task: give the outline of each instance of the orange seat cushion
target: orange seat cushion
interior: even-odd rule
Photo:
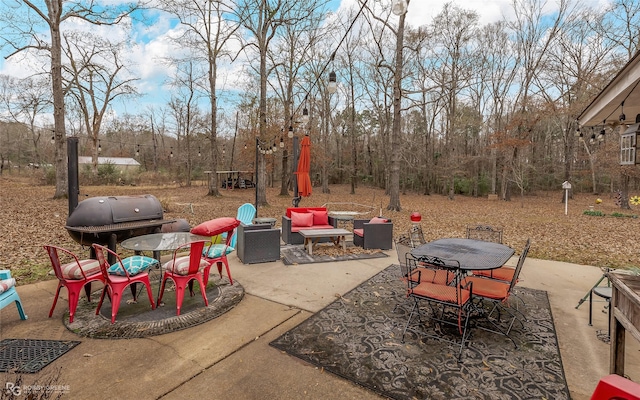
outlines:
[[[494,279],[510,282],[513,278],[515,272],[515,268],[506,266],[504,266],[499,268],[491,270],[474,270],[472,275],[488,277]]]
[[[510,284],[492,279],[471,276],[464,279],[461,286],[465,287],[468,283],[472,283],[472,287],[471,289],[474,295],[497,300],[505,299],[508,295]]]
[[[445,270],[440,270],[420,267],[415,269],[411,273],[411,281],[416,283],[425,282],[429,282],[441,285],[446,285],[452,281],[454,277],[453,273]]]
[[[460,305],[464,304],[470,299],[470,292],[465,289],[459,289],[453,286],[442,285],[429,282],[422,282],[408,291],[418,296],[434,299],[444,302]]]

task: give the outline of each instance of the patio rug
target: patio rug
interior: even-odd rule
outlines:
[[[209,307],[205,306],[197,283],[193,284],[195,295],[191,297],[188,290],[185,291],[180,316],[176,315],[175,291],[171,289],[172,281],[168,281],[162,301],[162,305],[152,311],[144,285],[138,284],[138,303],[131,303],[132,295],[129,288],[124,290],[115,323],[111,325],[111,303],[106,296],[99,313],[95,314],[101,291],[93,292],[90,304],[83,293],[78,304],[73,323],[69,323],[68,311],[63,314],[63,322],[68,329],[80,336],[107,339],[118,339],[139,338],[159,335],[186,329],[214,319],[235,307],[244,298],[244,287],[236,280],[231,286],[227,277],[220,278],[214,266],[206,291]],[[150,281],[155,303],[157,298],[159,285],[159,271],[151,271]],[[64,303],[61,298],[58,303]]]
[[[281,248],[281,257],[285,265],[290,265],[316,263],[332,262],[387,257],[389,256],[380,250],[371,250],[353,246],[348,246],[345,254],[342,249],[336,247],[331,244],[318,244],[314,249],[314,255],[311,257],[302,245],[285,247]]]
[[[399,278],[399,265],[392,265],[270,343],[274,347],[389,398],[404,399],[570,399],[566,383],[550,308],[546,292],[518,287],[518,295],[526,303],[519,309],[528,317],[522,328],[517,322],[510,334],[518,345],[518,349],[504,336],[478,329],[471,329],[470,344],[464,348],[461,364],[457,362],[458,346],[416,335],[408,331],[403,344],[400,339],[412,305],[405,295],[406,288]],[[428,322],[424,329],[434,329]]]
[[[80,341],[52,340],[20,339],[5,339],[0,342],[0,372],[35,373],[54,361],[80,343]]]

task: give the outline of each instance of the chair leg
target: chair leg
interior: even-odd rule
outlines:
[[[208,307],[208,300],[206,294],[206,287],[204,284],[204,280],[202,276],[200,275],[196,277],[200,285],[200,288],[203,299],[206,307]]]
[[[109,289],[110,287],[109,285],[105,285],[101,294],[101,296],[96,309],[96,313],[94,314],[98,315],[102,306],[105,295]]]
[[[69,308],[69,315],[70,313],[69,322],[73,324],[73,321],[78,302],[80,294],[80,288],[73,288],[67,287],[68,291],[68,295],[69,299],[68,298]]]
[[[157,307],[156,306],[153,299],[153,294],[151,288],[150,282],[147,281],[145,284],[147,291],[148,296],[150,301],[152,310],[153,310]]]
[[[111,293],[111,323],[114,324],[119,307],[122,295],[121,288],[115,289],[117,288],[112,288]]]
[[[25,313],[23,308],[22,303],[18,295],[16,294],[17,299],[15,301],[16,306],[18,310],[21,320],[27,320],[28,318],[28,317]]]
[[[84,285],[85,295],[86,293],[87,300],[90,304],[91,300],[90,301],[91,288],[91,282],[88,282],[88,283]]]
[[[181,310],[181,306],[182,306],[185,288],[185,283],[183,280],[179,280],[175,282],[176,284],[176,306],[177,310],[176,315],[180,316]]]
[[[414,304],[412,308],[408,319],[402,334],[401,342],[404,343],[404,338],[410,324],[414,312],[418,306],[418,304],[417,300],[414,299]],[[419,311],[418,309],[418,313],[419,315]]]
[[[162,300],[164,292],[167,279],[169,279],[169,277],[165,275],[166,276],[163,276],[161,284],[159,291],[159,295],[157,299],[157,304],[160,304]]]
[[[56,306],[60,291],[62,285],[59,281],[55,296],[54,297],[53,303],[49,313],[49,318],[51,318],[53,312]]]

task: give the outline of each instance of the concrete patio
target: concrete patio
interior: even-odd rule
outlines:
[[[61,298],[52,318],[46,318],[57,286],[54,280],[18,287],[29,320],[21,321],[12,305],[0,311],[0,334],[2,338],[78,340],[82,343],[36,374],[23,374],[24,385],[52,374],[62,366],[56,384],[69,387],[65,398],[89,399],[94,398],[114,399],[129,398],[293,399],[304,398],[378,399],[378,395],[270,347],[268,343],[342,295],[388,266],[398,261],[394,250],[387,252],[388,258],[287,266],[280,262],[246,265],[241,264],[234,253],[229,256],[233,278],[245,288],[245,296],[238,306],[220,317],[192,328],[163,335],[139,339],[113,340],[83,338],[66,329],[61,320],[67,304]],[[576,310],[577,303],[603,274],[597,267],[527,258],[522,272],[520,285],[548,291],[567,382],[574,400],[589,399],[599,379],[609,374],[609,345],[597,338],[596,331],[607,329],[607,317],[602,300],[594,304],[594,326],[588,326],[589,309],[587,301]],[[626,373],[631,380],[640,381],[640,345],[628,334],[626,356]],[[3,374],[2,388],[14,375]]]

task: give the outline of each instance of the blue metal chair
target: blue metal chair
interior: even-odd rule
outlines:
[[[239,221],[245,225],[251,225],[254,218],[256,214],[256,210],[253,204],[249,203],[245,203],[238,208],[236,217]],[[232,239],[231,238],[230,246],[234,248],[236,247],[237,237],[237,227],[234,231]]]
[[[11,274],[9,270],[0,270],[0,281],[10,281],[14,284],[6,290],[0,294],[0,309],[5,307],[14,302],[15,302],[21,319],[25,320],[28,318],[23,309],[21,300],[16,290],[14,285],[15,281],[11,279]]]

